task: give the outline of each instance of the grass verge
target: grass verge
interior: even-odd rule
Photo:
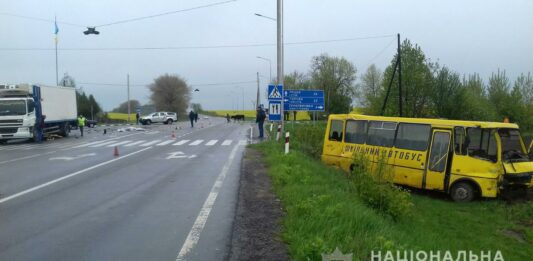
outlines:
[[[289,155],[283,155],[281,144],[269,141],[252,146],[263,152],[273,183],[274,191],[281,200],[286,213],[282,223],[282,238],[288,246],[291,257],[295,260],[321,260],[321,253],[331,253],[337,246],[344,253],[353,253],[355,260],[369,260],[373,250],[409,251],[432,250],[451,251],[455,258],[460,250],[470,250],[478,254],[482,251],[501,252],[506,260],[529,260],[533,255],[533,201],[510,204],[497,200],[485,200],[464,204],[455,203],[446,199],[412,194],[413,214],[408,218],[395,220],[367,206],[359,197],[355,186],[343,172],[324,165],[315,158],[294,149]]]

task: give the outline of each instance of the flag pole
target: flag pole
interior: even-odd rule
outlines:
[[[55,57],[56,75],[56,85],[59,85],[58,74],[58,32],[57,19],[56,16],[54,21],[55,23]]]

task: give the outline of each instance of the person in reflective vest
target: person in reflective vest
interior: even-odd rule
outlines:
[[[83,115],[79,115],[78,120],[78,126],[80,130],[81,136],[82,138],[83,136],[83,130],[86,123],[86,119]]]

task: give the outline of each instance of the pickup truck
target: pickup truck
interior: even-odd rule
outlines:
[[[146,116],[142,116],[139,120],[141,124],[145,125],[149,125],[153,123],[156,123],[171,124],[176,121],[177,121],[177,113],[173,112],[155,112]]]

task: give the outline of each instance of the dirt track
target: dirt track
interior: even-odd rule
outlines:
[[[280,233],[281,229],[280,220],[283,214],[280,202],[271,191],[271,180],[267,173],[266,167],[261,160],[262,155],[259,151],[247,148],[243,160],[241,173],[238,204],[233,228],[232,245],[229,260],[289,260],[286,247],[280,238]]]

